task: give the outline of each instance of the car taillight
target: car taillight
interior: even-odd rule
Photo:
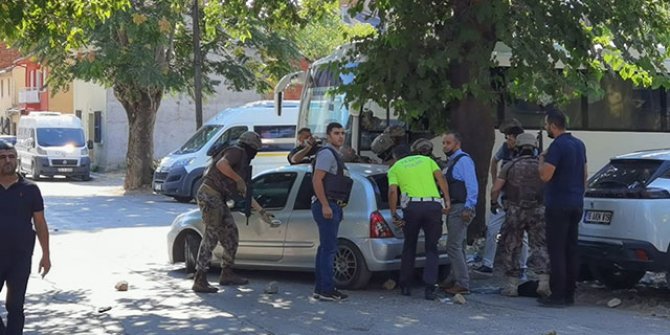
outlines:
[[[393,237],[393,233],[383,217],[380,212],[376,211],[371,213],[370,218],[370,238],[386,238]]]

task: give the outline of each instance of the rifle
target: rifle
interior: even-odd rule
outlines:
[[[538,145],[539,153],[542,153],[543,151],[543,132],[541,128],[538,132],[537,137],[537,141]]]
[[[249,165],[247,173],[245,177],[246,188],[245,201],[244,213],[246,217],[246,223],[248,226],[249,222],[249,218],[251,214],[252,206],[253,192],[251,178],[252,172],[252,168],[254,168],[250,165]]]

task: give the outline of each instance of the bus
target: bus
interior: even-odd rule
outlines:
[[[586,143],[589,175],[595,173],[614,156],[635,151],[664,147],[670,131],[670,112],[668,108],[669,93],[667,89],[638,87],[613,75],[605,75],[601,83],[604,94],[600,96],[583,95],[561,108],[569,118],[569,131]],[[371,141],[389,125],[404,125],[392,111],[371,101],[365,103],[361,108],[355,109],[345,104],[345,95],[333,92],[333,88],[351,82],[352,76],[333,74],[332,64],[343,60],[351,46],[346,45],[339,48],[332,54],[311,64],[307,71],[289,74],[280,81],[275,90],[275,100],[281,100],[285,89],[292,83],[299,82],[303,85],[297,128],[309,127],[316,136],[325,136],[325,126],[332,121],[341,123],[347,130],[345,145],[350,146],[361,155],[375,157],[370,151]],[[543,127],[544,111],[541,106],[526,101],[510,99],[501,99],[497,108],[497,125],[506,119],[517,118],[528,132],[539,132]],[[509,66],[510,49],[499,42],[494,51],[500,67]],[[497,131],[492,154],[504,143],[504,136]],[[440,139],[433,138],[436,156],[442,156]],[[413,138],[425,137],[427,133],[414,132],[409,135],[410,142]],[[550,142],[543,131],[545,149]]]

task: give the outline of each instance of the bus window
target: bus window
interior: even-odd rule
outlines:
[[[278,126],[255,126],[253,130],[261,136],[262,147],[259,151],[265,152],[270,151],[289,151],[295,147],[295,143],[296,125],[280,125]]]

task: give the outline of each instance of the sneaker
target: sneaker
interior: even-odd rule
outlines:
[[[450,288],[444,289],[444,293],[445,292],[452,295],[458,294],[465,295],[470,294],[470,293],[469,289],[456,284],[454,286]]]
[[[432,286],[427,286],[425,289],[425,299],[428,300],[436,300],[437,298],[436,289],[438,288],[434,285],[430,285]]]
[[[348,298],[348,295],[336,289],[330,294],[333,296],[338,300],[344,300]]]
[[[480,266],[480,267],[473,269],[474,272],[481,275],[490,276],[493,274],[493,269],[490,267],[483,265]]]
[[[326,301],[333,301],[340,300],[333,294],[335,293],[319,293],[315,292],[313,295],[313,298],[317,299],[315,300]]]

